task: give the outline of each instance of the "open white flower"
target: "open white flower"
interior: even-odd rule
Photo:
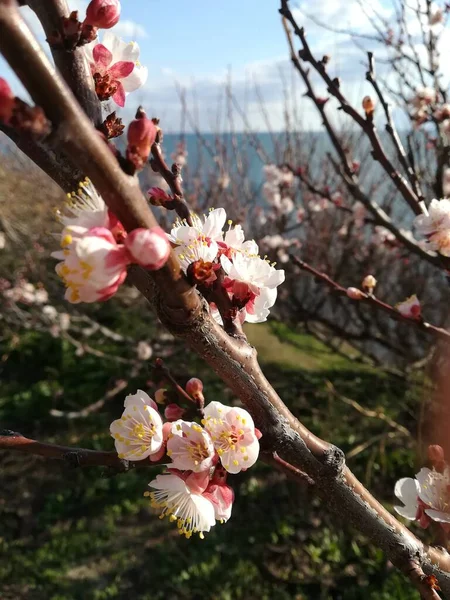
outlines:
[[[227,276],[224,281],[224,287],[236,302],[240,303],[245,310],[245,321],[256,323],[266,321],[270,309],[274,304],[277,296],[277,286],[281,284],[285,278],[284,270],[276,270],[273,265],[256,255],[251,255],[244,252],[234,254],[232,262],[226,255],[221,255],[221,264]]]
[[[418,499],[420,488],[420,486],[417,480],[412,478],[402,478],[396,482],[394,490],[395,496],[402,502],[404,506],[394,506],[394,508],[400,515],[409,520],[415,520],[416,518],[418,507]]]
[[[77,191],[67,194],[67,214],[58,212],[58,219],[64,226],[62,238],[66,235],[66,227],[75,228],[90,229],[96,227],[109,227],[109,222],[108,209],[104,201],[90,181],[87,179],[80,183]]]
[[[142,66],[139,61],[140,48],[136,42],[126,43],[109,30],[103,35],[102,44],[95,41],[83,46],[93,76],[97,83],[104,84],[96,89],[100,100],[107,100],[110,96],[120,107],[124,106],[126,96],[144,85],[147,79],[148,73],[147,67]],[[108,89],[106,96],[102,96],[98,91]]]
[[[252,417],[245,409],[225,406],[216,400],[207,405],[204,412],[205,416],[203,423],[210,435],[223,467],[230,473],[237,473],[252,466],[257,460],[259,453],[259,442],[256,435],[254,423]]]
[[[442,473],[426,468],[422,468],[416,477],[419,487],[419,498],[427,507],[424,511],[431,519],[437,522],[450,523],[450,474],[447,467]]]
[[[115,441],[115,446],[119,457],[129,460],[142,460],[158,452],[163,444],[163,425],[161,417],[156,408],[156,404],[143,390],[138,390],[136,394],[127,396],[124,403],[125,409],[121,418],[114,421],[110,427],[111,434]]]
[[[215,451],[213,443],[208,432],[195,422],[187,422],[182,420],[178,420],[173,423],[167,442],[167,455],[171,458],[173,467],[182,470],[190,470],[194,472],[204,471],[210,468],[213,464],[213,460],[215,455]]]
[[[201,239],[196,239],[185,245],[177,246],[174,251],[178,258],[183,271],[186,272],[190,264],[200,260],[207,263],[212,262],[215,260],[218,254],[219,248],[216,242],[209,240],[208,241]]]
[[[179,245],[188,245],[197,240],[209,242],[213,241],[218,242],[223,240],[223,230],[226,220],[226,211],[222,208],[211,210],[207,216],[205,214],[203,220],[195,214],[191,214],[192,226],[189,225],[184,221],[177,220],[169,235],[169,240],[173,243]]]
[[[433,199],[428,208],[428,215],[420,215],[415,218],[414,223],[417,232],[424,236],[428,236],[444,229],[450,229],[450,200],[446,199],[439,200]]]
[[[187,538],[191,537],[193,533],[199,533],[200,537],[203,538],[203,533],[209,531],[215,524],[215,520],[214,507],[211,501],[199,494],[193,493],[182,478],[172,473],[159,475],[149,483],[149,487],[157,490],[149,493],[153,508],[162,508],[161,517],[168,516],[171,521],[176,522],[180,534]]]

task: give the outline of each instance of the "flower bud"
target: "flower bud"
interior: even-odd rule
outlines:
[[[137,355],[139,359],[144,361],[150,359],[153,353],[153,351],[151,347],[148,343],[144,341],[140,341],[138,344],[136,349]]]
[[[366,296],[361,290],[360,290],[354,287],[349,287],[346,292],[348,297],[353,300],[361,300],[367,297]]]
[[[191,378],[186,384],[185,388],[187,393],[196,399],[199,398],[203,398],[203,383],[200,379],[196,378]]]
[[[176,421],[182,418],[186,410],[175,403],[170,403],[172,404],[167,405],[164,412],[164,415],[167,421],[172,422]]]
[[[167,262],[170,252],[170,245],[166,233],[158,226],[149,229],[141,228],[136,229],[129,233],[125,241],[125,245],[134,262],[150,270],[158,270]]]
[[[444,465],[445,460],[444,451],[442,447],[438,445],[429,445],[427,451],[428,458],[433,465],[437,470],[441,470]]]
[[[364,98],[362,102],[362,106],[365,112],[366,116],[367,117],[372,117],[375,109],[375,104],[371,97],[369,96],[364,97]]]
[[[14,95],[11,89],[6,80],[0,77],[0,121],[7,123],[10,119],[12,115],[14,104]]]
[[[370,294],[373,293],[374,288],[376,287],[377,281],[374,276],[370,275],[367,275],[363,280],[362,285],[363,289]]]
[[[157,389],[154,395],[154,398],[157,403],[163,405],[165,404],[168,396],[167,391],[167,389],[163,388]]]
[[[148,119],[144,110],[140,107],[136,114],[136,118],[129,125],[127,134],[128,144],[126,154],[129,161],[138,169],[143,167],[149,156],[152,144],[156,141],[157,129],[152,120]]]
[[[151,187],[147,192],[149,199],[150,203],[154,206],[163,206],[168,201],[172,200],[171,196],[170,196],[162,189],[158,187]]]
[[[103,29],[110,29],[118,23],[121,11],[121,6],[119,0],[91,0],[87,8],[85,23],[89,25]]]

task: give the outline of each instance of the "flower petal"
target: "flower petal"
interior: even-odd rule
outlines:
[[[148,71],[147,67],[137,64],[136,63],[134,68],[130,75],[123,79],[122,83],[126,92],[129,93],[134,91],[141,87],[146,83],[148,75]]]
[[[132,72],[135,66],[133,62],[123,61],[119,61],[112,65],[107,71],[114,80],[119,80],[129,76]]]
[[[126,97],[124,89],[122,83],[118,82],[117,81],[118,86],[116,91],[112,97],[113,101],[120,107],[123,108],[125,104],[125,97]]]
[[[102,70],[107,68],[111,63],[113,57],[111,52],[102,44],[97,44],[93,49],[93,57],[96,67]]]

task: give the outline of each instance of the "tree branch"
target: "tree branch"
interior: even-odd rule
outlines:
[[[386,313],[393,318],[400,321],[405,322],[423,331],[431,333],[439,339],[450,341],[450,332],[446,329],[435,326],[420,319],[415,319],[404,316],[394,307],[380,300],[374,296],[361,292],[361,299],[350,301],[369,304]],[[346,288],[342,286],[326,274],[317,270],[307,263],[294,256],[291,255],[291,260],[299,267],[303,270],[310,273],[317,279],[329,286],[334,292],[340,295],[348,297]]]
[[[134,283],[154,306],[163,324],[202,357],[240,399],[253,416],[257,427],[263,432],[262,449],[274,452],[285,462],[305,473],[316,482],[315,488],[331,510],[369,537],[372,542],[382,548],[394,564],[417,558],[426,573],[436,573],[443,590],[450,598],[450,556],[435,548],[427,548],[374,498],[345,466],[344,454],[334,446],[318,438],[293,416],[261,372],[254,349],[242,341],[233,339],[211,319],[206,304],[184,278],[173,253],[166,267],[150,274],[142,269],[132,268],[129,273]],[[136,179],[124,174],[109,149],[99,137],[69,91],[64,85],[25,25],[13,0],[0,0],[0,25],[2,29],[0,49],[36,102],[43,108],[54,127],[54,143],[72,157],[80,169],[90,178],[110,209],[115,213],[128,231],[138,227],[151,227],[157,224],[141,193]]]

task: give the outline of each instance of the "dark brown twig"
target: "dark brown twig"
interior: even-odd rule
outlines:
[[[416,319],[404,316],[394,307],[380,300],[372,295],[361,292],[361,297],[356,300],[349,299],[349,301],[369,304],[386,313],[393,318],[400,321],[405,322],[423,331],[431,333],[437,337],[449,341],[450,339],[450,332],[443,328],[435,326],[420,319]],[[339,284],[326,274],[317,270],[307,263],[294,256],[291,255],[291,259],[294,263],[303,270],[313,275],[315,278],[329,286],[334,292],[339,294],[348,298],[347,289]]]

